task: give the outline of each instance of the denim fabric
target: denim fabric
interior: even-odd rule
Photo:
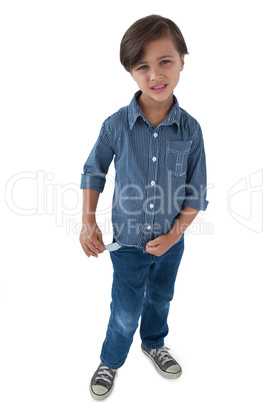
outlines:
[[[109,167],[113,159],[116,172],[112,214],[113,235],[120,245],[133,246],[145,250],[147,242],[170,231],[180,211],[185,205],[198,210],[206,210],[208,202],[206,198],[206,162],[202,131],[200,125],[193,117],[180,107],[175,96],[173,105],[168,116],[159,126],[155,127],[147,120],[137,102],[137,97],[141,95],[141,91],[137,91],[128,107],[124,107],[106,119],[101,128],[99,136],[84,165],[80,188],[90,188],[103,192]]]
[[[103,364],[107,365],[110,369],[117,369],[123,365],[127,357],[130,347],[132,343],[134,334],[138,326],[139,319],[141,316],[140,334],[142,342],[147,348],[158,348],[164,346],[164,339],[168,333],[168,328],[167,319],[169,311],[170,302],[173,298],[175,281],[184,249],[184,236],[182,236],[179,241],[172,246],[168,251],[161,256],[157,257],[143,251],[135,247],[130,247],[124,246],[118,250],[109,253],[113,264],[113,281],[112,292],[111,313],[105,340],[103,344],[100,358]]]

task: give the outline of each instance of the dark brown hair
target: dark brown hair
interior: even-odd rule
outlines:
[[[151,15],[140,19],[133,23],[125,33],[120,44],[120,60],[125,69],[129,72],[142,58],[147,44],[151,41],[170,36],[173,41],[175,47],[181,56],[185,54],[189,54],[187,48],[185,41],[181,32],[177,25],[169,19],[158,15]]]

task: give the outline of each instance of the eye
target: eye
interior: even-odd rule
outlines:
[[[168,60],[164,60],[160,62],[162,63],[160,64],[167,64],[171,62]]]
[[[143,65],[136,70],[143,70],[149,67],[147,65]]]

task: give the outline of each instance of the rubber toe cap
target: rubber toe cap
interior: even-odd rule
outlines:
[[[181,371],[181,369],[179,365],[173,365],[169,367],[166,371],[169,373],[173,374],[177,373]]]
[[[92,390],[96,395],[101,396],[105,395],[108,391],[106,387],[99,385],[98,386],[97,384],[92,386]]]

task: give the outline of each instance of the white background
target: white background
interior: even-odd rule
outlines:
[[[180,267],[169,318],[170,333],[165,341],[183,367],[183,376],[174,382],[160,377],[149,360],[141,352],[138,331],[126,362],[119,371],[111,401],[164,400],[186,402],[250,401],[267,402],[268,349],[267,306],[267,226],[264,221],[265,187],[267,160],[266,142],[267,130],[267,21],[264,1],[164,1],[101,1],[26,1],[2,1],[0,10],[1,70],[1,199],[0,358],[1,380],[0,399],[6,402],[22,401],[90,401],[89,382],[99,362],[99,355],[108,322],[112,269],[109,253],[105,252],[97,259],[86,257],[79,243],[82,201],[82,191],[79,187],[83,165],[97,137],[103,120],[121,107],[127,105],[138,87],[119,63],[119,45],[124,32],[136,19],[155,13],[173,19],[181,29],[190,53],[185,59],[185,67],[175,92],[180,105],[199,121],[203,131],[207,157],[209,206],[205,213],[201,213],[185,235],[185,253]],[[111,242],[112,234],[109,225],[113,170],[112,164],[108,181],[99,203],[98,217],[105,243]]]

